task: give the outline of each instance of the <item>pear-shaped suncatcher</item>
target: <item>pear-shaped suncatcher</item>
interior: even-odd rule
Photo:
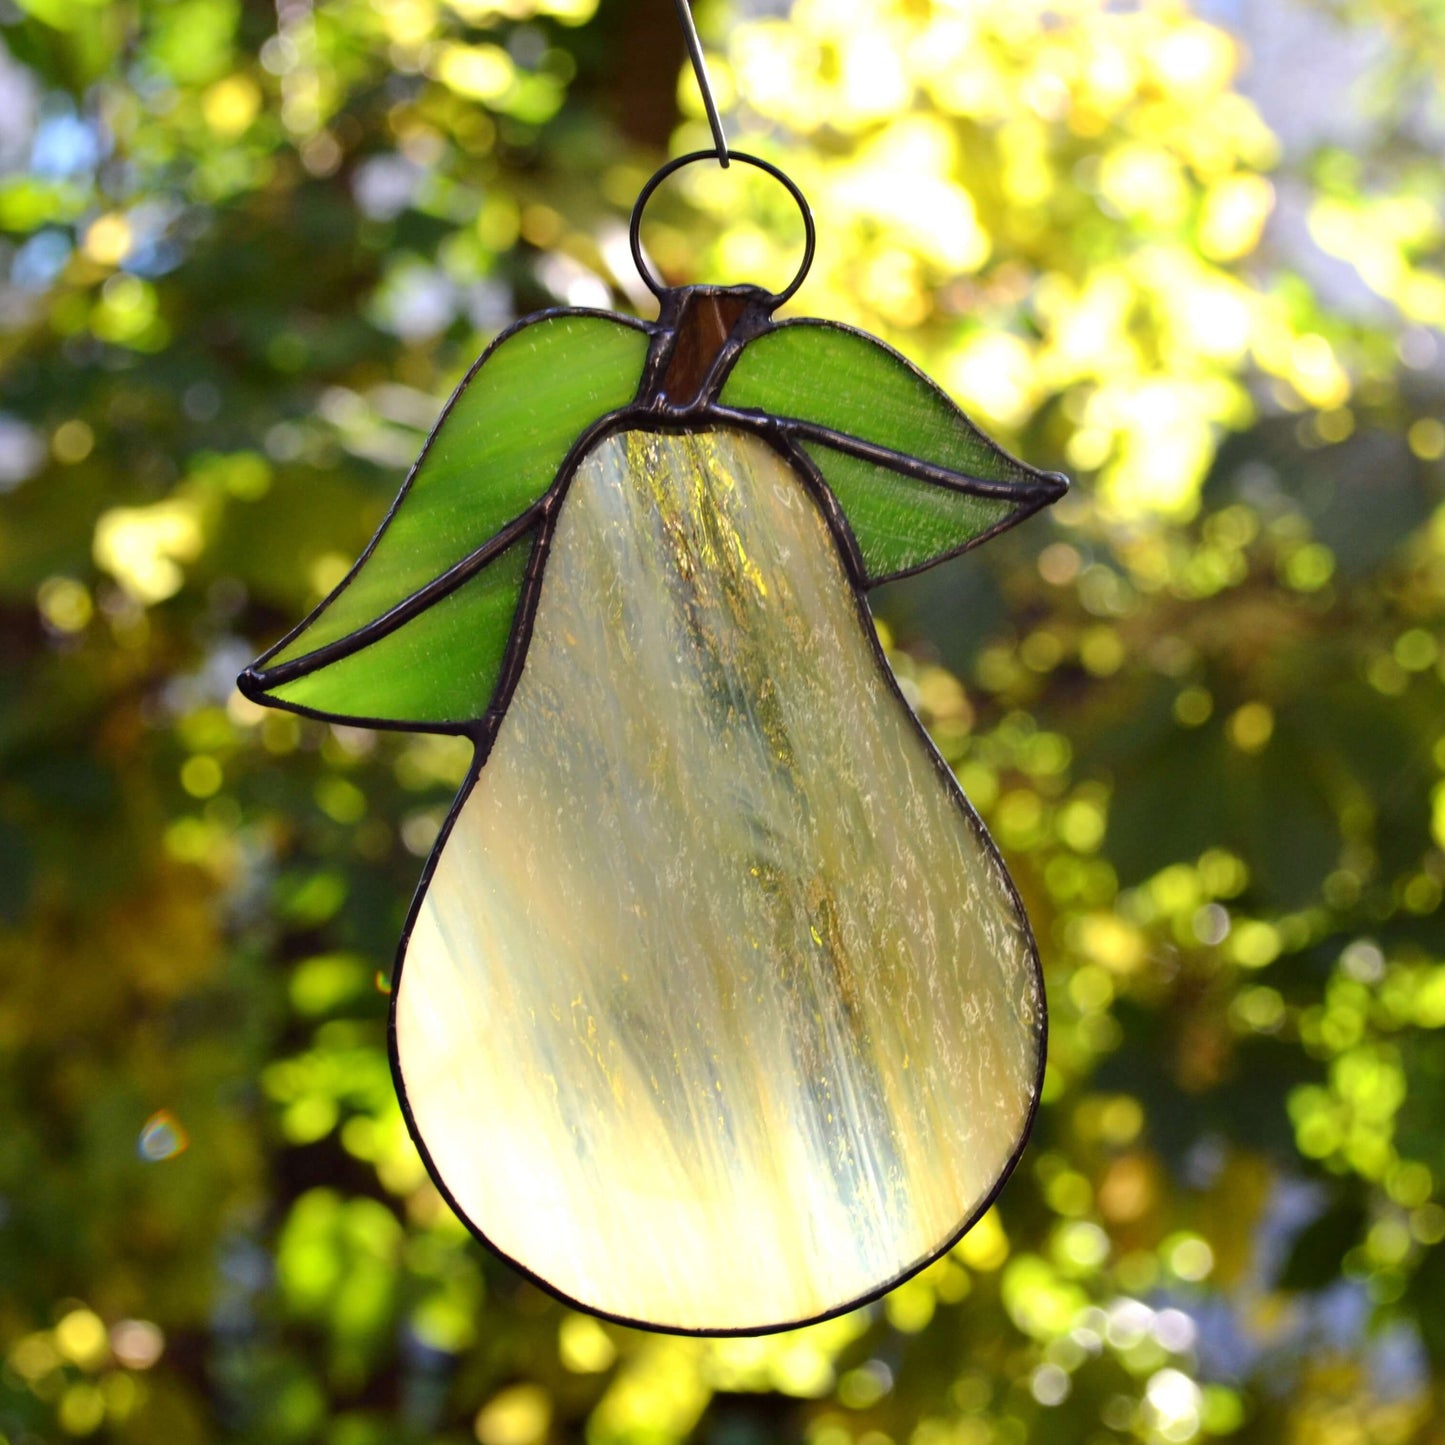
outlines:
[[[1040,969],[1026,917],[994,846],[901,695],[874,635],[865,590],[969,548],[1059,497],[1065,483],[1005,456],[905,359],[867,334],[823,321],[770,319],[786,296],[751,287],[662,289],[642,268],[662,304],[655,324],[597,311],[556,310],[526,319],[496,340],[456,391],[376,538],[338,590],[240,679],[248,697],[327,720],[467,735],[476,759],[425,869],[396,962],[391,1033],[394,1074],[412,1132],[440,1190],[479,1236],[550,1289],[587,1310],[656,1328],[709,1333],[759,1332],[815,1320],[875,1296],[945,1251],[988,1204],[1020,1151],[1038,1099],[1046,1027]]]

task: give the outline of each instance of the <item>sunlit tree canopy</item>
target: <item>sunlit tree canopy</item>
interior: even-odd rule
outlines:
[[[568,1311],[474,1244],[430,1183],[399,1115],[385,1053],[387,991],[401,920],[470,752],[454,738],[381,736],[261,710],[234,690],[236,672],[328,593],[371,536],[446,396],[485,344],[514,318],[556,303],[653,314],[627,248],[632,199],[666,155],[710,144],[671,5],[651,0],[7,0],[0,9],[0,1442],[588,1445],[1102,1445],[1114,1441],[1397,1445],[1438,1440],[1445,1393],[1445,40],[1445,13],[1425,1],[844,0],[700,4],[697,17],[732,143],[785,167],[816,211],[818,261],[788,310],[862,325],[916,360],[1014,453],[1075,483],[1049,515],[872,599],[900,683],[1001,846],[1039,936],[1052,1016],[1043,1108],[1031,1145],[995,1207],[950,1255],[873,1306],[794,1334],[723,1342],[644,1335]],[[642,236],[666,280],[786,283],[802,244],[795,207],[766,177],[698,165],[658,192]]]

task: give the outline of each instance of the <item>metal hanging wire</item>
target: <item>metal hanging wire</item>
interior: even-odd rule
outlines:
[[[728,168],[730,161],[726,138],[711,86],[700,41],[688,0],[675,0],[675,6],[687,49],[699,88],[714,141],[718,162],[722,168]]]

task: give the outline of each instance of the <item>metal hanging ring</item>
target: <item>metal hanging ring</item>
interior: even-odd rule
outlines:
[[[642,189],[634,203],[629,230],[631,252],[638,271],[647,287],[661,300],[668,289],[650,270],[643,255],[640,236],[641,220],[647,203],[661,183],[677,171],[690,164],[701,161],[717,161],[718,154],[710,149],[689,153],[671,160],[658,169]],[[816,231],[810,207],[800,188],[786,173],[768,161],[748,153],[731,150],[729,158],[765,172],[785,187],[798,207],[804,223],[805,233],[804,253],[799,269],[790,284],[780,292],[769,294],[772,307],[780,306],[795,294],[805,279],[813,262],[816,244]]]

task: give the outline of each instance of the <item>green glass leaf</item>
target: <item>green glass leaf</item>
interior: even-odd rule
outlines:
[[[637,326],[603,314],[550,315],[507,334],[486,354],[455,393],[385,522],[351,573],[290,639],[260,662],[265,669],[307,655],[375,621],[480,546],[542,498],[579,435],[599,417],[633,400],[649,344],[649,335]]]
[[[858,543],[867,576],[871,582],[907,574],[980,541],[993,530],[1009,524],[1015,505],[933,482],[922,481],[818,443],[803,443],[803,450],[817,467],[841,506]]]
[[[983,434],[938,387],[895,351],[864,333],[819,321],[796,321],[766,332],[744,347],[720,391],[720,405],[787,420],[843,507],[872,583],[915,569],[969,547],[1056,499],[1066,486],[1062,478],[1035,470],[1011,457]]]
[[[502,666],[535,534],[526,532],[472,577],[395,628],[290,680],[269,685],[265,700],[350,722],[401,722],[423,725],[460,724],[482,717],[490,705]]]

